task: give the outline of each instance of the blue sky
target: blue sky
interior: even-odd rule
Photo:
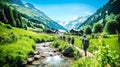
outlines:
[[[37,8],[44,12],[47,16],[56,21],[58,20],[62,21],[66,21],[70,20],[75,17],[81,16],[85,16],[93,14],[96,10],[103,6],[104,4],[108,2],[108,0],[23,0],[23,2],[27,2],[31,3]]]

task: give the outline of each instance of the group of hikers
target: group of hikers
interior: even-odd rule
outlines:
[[[73,47],[74,45],[74,37],[71,38],[69,35],[68,40],[68,44],[72,44]]]
[[[89,39],[85,36],[87,35],[83,35],[83,38],[81,39],[82,43],[82,45],[84,52],[85,56],[87,56],[87,50],[89,46]],[[68,36],[68,44],[72,44],[73,47],[74,45],[75,40],[74,37],[72,37]],[[66,37],[64,35],[63,38],[64,42],[66,39]]]

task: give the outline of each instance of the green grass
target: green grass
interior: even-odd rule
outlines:
[[[109,46],[111,50],[116,50],[119,54],[120,50],[120,43],[118,41],[117,35],[113,35],[115,36],[111,36],[110,38],[105,38],[103,39],[106,44],[109,45]]]
[[[33,32],[17,28],[13,27],[12,27],[9,25],[3,24],[1,21],[0,23],[0,67],[20,67],[23,62],[24,61],[26,60],[28,55],[31,54],[33,54],[33,52],[35,48],[35,44],[38,43],[48,41],[53,41],[54,39],[54,37],[46,34],[40,34]]]
[[[60,51],[64,50],[65,48],[70,47],[67,42],[67,35],[66,37],[66,41],[63,41],[57,38],[59,37],[56,35],[50,34],[52,35],[48,35],[44,33],[42,35],[42,33],[40,34],[25,30],[17,28],[12,27],[9,25],[3,24],[1,21],[0,23],[0,67],[11,67],[20,66],[25,59],[26,61],[27,56],[30,54],[32,54],[35,48],[35,44],[39,42],[52,41],[53,41],[52,46],[56,47]],[[120,57],[119,51],[120,53],[120,43],[118,43],[117,36],[118,35],[107,35],[109,36],[108,38],[104,38],[101,36],[98,38],[91,39],[89,35],[88,37],[90,40],[90,45],[88,49],[88,51],[89,51],[94,54],[96,58],[80,58],[77,50],[71,47],[74,51],[74,58],[77,59],[73,65],[72,67],[97,67],[103,65],[102,63],[107,64],[112,64],[114,62],[119,62],[120,60],[117,58]],[[75,38],[75,45],[80,48],[82,48],[81,45],[82,45],[81,40],[82,36],[70,36]],[[108,62],[106,56],[108,56],[113,61]],[[98,56],[100,59],[104,59],[107,61],[103,62],[99,60],[98,61]],[[102,41],[104,42],[105,46],[102,46]],[[106,50],[106,46],[110,47],[109,48],[109,49]],[[102,54],[96,54],[96,51],[100,53]],[[104,48],[99,48],[102,47]],[[116,53],[113,52],[115,51]],[[108,55],[107,53],[108,51]],[[106,55],[103,55],[104,54]]]
[[[115,64],[120,62],[119,57],[120,59],[120,52],[119,54],[120,50],[120,42],[119,44],[117,35],[106,35],[109,37],[105,38],[101,35],[99,35],[99,38],[94,38],[92,39],[88,34],[88,38],[90,39],[90,45],[88,49],[88,51],[94,54],[95,56],[95,58],[80,58],[77,60],[75,62],[72,66],[73,67],[97,67],[106,66],[108,64],[114,67],[115,66],[117,66],[117,64]],[[83,37],[74,36],[75,38],[75,45],[79,47],[80,49],[81,47],[81,38]]]
[[[120,59],[119,61],[120,57],[120,43],[118,41],[118,37],[119,36],[115,35],[101,34],[96,34],[95,33],[95,38],[93,38],[89,35],[86,36],[88,37],[90,41],[90,45],[88,49],[89,52],[94,53],[92,54],[96,57],[92,58],[88,57],[89,58],[76,58],[78,59],[74,61],[76,62],[71,66],[74,67],[98,67],[107,66],[107,64],[113,67],[116,67],[118,62],[119,65]],[[75,38],[75,43],[74,45],[82,49],[83,48],[82,43],[82,36],[75,36],[72,35],[70,36]],[[98,38],[96,38],[97,35],[98,35]],[[66,41],[67,43],[67,40]]]
[[[59,51],[61,51],[65,49],[67,46],[68,48],[68,43],[61,40],[55,40],[52,44],[52,46],[59,49]]]
[[[73,67],[100,67],[98,61],[90,57],[83,57],[81,58],[77,60],[76,60],[72,66]]]

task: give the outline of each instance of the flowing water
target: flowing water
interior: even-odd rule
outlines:
[[[29,67],[70,67],[70,63],[66,60],[68,59],[65,59],[65,58],[60,52],[56,50],[52,47],[50,46],[51,42],[47,42],[43,43],[38,43],[36,46],[36,51],[38,52],[37,55],[38,57],[39,55],[39,59],[37,58],[38,59],[34,59],[34,61],[30,63],[28,63],[24,66]],[[32,59],[35,55],[31,57]]]

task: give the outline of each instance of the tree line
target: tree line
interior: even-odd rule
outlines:
[[[23,28],[22,16],[21,15],[19,12],[13,9],[9,6],[9,4],[2,2],[0,4],[0,21],[4,22],[5,24],[9,24],[15,27]]]
[[[33,31],[35,28],[42,29],[43,31],[47,28],[49,27],[47,26],[41,22],[30,17],[19,12],[12,7],[11,6],[9,3],[2,1],[0,3],[0,21],[1,21],[6,24],[9,24],[14,27],[22,28],[26,30],[30,27],[30,29],[31,27]]]
[[[120,14],[118,14],[114,20],[110,21],[108,21],[105,25],[104,27],[103,23],[98,23],[100,22],[94,23],[93,27],[92,27],[89,25],[85,26],[84,31],[85,34],[98,33],[105,32],[102,30],[106,30],[104,31],[110,34],[113,34],[120,33]]]

